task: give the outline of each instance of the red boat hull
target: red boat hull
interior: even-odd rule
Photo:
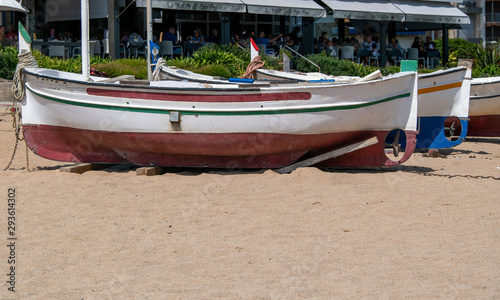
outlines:
[[[482,137],[500,137],[500,115],[490,115],[486,116],[471,116],[468,125],[468,129],[467,136]]]
[[[390,160],[384,153],[384,144],[387,131],[372,131],[314,134],[295,135],[289,134],[256,133],[192,134],[164,133],[142,133],[95,131],[44,125],[24,125],[24,132],[27,144],[36,154],[48,159],[60,161],[99,163],[130,163],[140,165],[148,165],[182,167],[247,168],[276,168],[285,166],[298,160],[305,155],[312,156],[324,153],[376,136],[380,142],[376,144],[340,157],[322,162],[319,166],[338,167],[376,167],[397,165],[407,160],[413,152],[416,144],[416,131],[405,131],[407,148],[399,161]]]

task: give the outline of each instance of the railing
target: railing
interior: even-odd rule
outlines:
[[[299,53],[290,47],[286,45],[284,45],[286,49],[294,53],[308,62],[318,68],[318,72],[322,72],[321,71],[320,67],[316,64]]]
[[[463,1],[462,3],[458,3],[458,8],[462,8],[469,7],[467,8],[476,7],[480,7],[478,6],[477,6],[476,2],[472,1]]]

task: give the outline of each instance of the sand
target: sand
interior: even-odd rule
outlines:
[[[422,176],[426,174],[456,174],[500,177],[500,138],[474,138],[453,149],[444,151],[446,158],[425,157],[417,152],[404,165],[386,171],[368,170],[322,170],[312,167],[299,169],[290,174],[281,175],[272,171],[180,170],[157,176],[136,176],[135,168],[118,172],[90,171],[80,175],[60,172],[59,168],[71,164],[45,160],[30,153],[30,167],[38,169],[33,172],[26,172],[23,142],[10,171],[0,171],[0,190],[5,200],[9,188],[16,188],[16,293],[7,290],[8,246],[0,249],[0,296],[21,299],[155,299],[178,298],[275,298],[392,299],[415,298],[500,299],[500,180],[481,178]],[[15,142],[10,117],[0,106],[0,168],[7,166]],[[3,202],[0,240],[7,245],[7,201]]]

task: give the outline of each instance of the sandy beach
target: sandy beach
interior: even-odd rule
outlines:
[[[500,148],[500,138],[470,138],[458,147],[441,152],[447,157],[427,157],[417,152],[404,165],[385,170],[322,170],[312,167],[298,169],[290,174],[281,175],[271,170],[245,171],[188,169],[172,170],[160,176],[137,176],[134,168],[117,171],[90,171],[80,175],[60,172],[60,168],[72,164],[50,161],[29,153],[31,172],[26,171],[25,143],[21,142],[11,170],[0,172],[1,196],[6,200],[9,189],[15,189],[16,210],[15,293],[8,290],[9,248],[4,246],[0,251],[1,297],[20,299],[118,299],[239,298],[397,299],[408,298],[500,299],[500,179]],[[12,154],[15,140],[7,107],[0,105],[0,167],[5,169]],[[8,245],[8,203],[3,201],[0,237],[3,245]],[[484,178],[448,177],[444,175],[484,176]]]

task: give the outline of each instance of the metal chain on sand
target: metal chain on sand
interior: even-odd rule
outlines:
[[[37,62],[30,51],[23,53],[18,55],[18,62],[15,73],[13,79],[12,93],[13,97],[13,102],[11,107],[9,108],[11,112],[13,119],[13,126],[16,138],[15,144],[11,158],[7,166],[4,171],[8,170],[11,166],[15,157],[19,142],[20,141],[24,141],[24,137],[22,134],[22,130],[21,126],[22,122],[22,118],[20,106],[20,103],[25,96],[25,87],[22,78],[22,69],[26,67],[38,67]],[[26,167],[29,173],[31,171],[29,167],[29,152],[27,144],[25,145],[26,151]]]

